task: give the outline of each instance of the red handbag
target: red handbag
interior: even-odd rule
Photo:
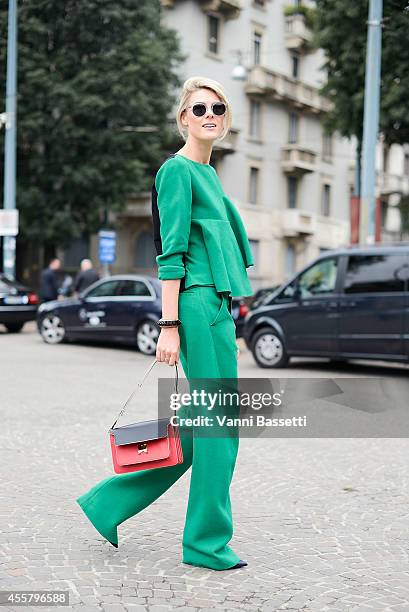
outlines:
[[[109,430],[110,443],[112,454],[113,465],[115,473],[122,473],[176,465],[183,462],[183,455],[178,426],[172,425],[170,417],[154,420],[149,420],[117,427],[115,425],[137,390],[136,388],[128,398],[118,416]],[[142,385],[146,377],[157,361],[156,358],[146,372],[138,387]],[[177,363],[175,364],[176,370],[175,389],[177,393],[178,373]]]

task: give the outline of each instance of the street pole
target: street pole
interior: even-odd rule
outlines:
[[[16,91],[17,69],[17,0],[9,0],[8,17],[7,69],[6,94],[5,150],[4,171],[4,209],[16,209]],[[3,241],[3,272],[15,279],[15,264],[16,238],[13,236],[4,236]]]
[[[376,177],[376,148],[378,135],[379,123],[380,80],[381,66],[381,41],[382,13],[383,9],[382,0],[369,0],[369,9],[366,61],[365,90],[364,113],[363,144],[362,149],[363,155],[361,173],[361,193],[360,238],[361,244],[373,244],[375,240],[375,199]]]

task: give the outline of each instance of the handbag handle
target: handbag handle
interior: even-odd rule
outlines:
[[[152,364],[149,366],[142,379],[138,384],[137,388],[131,393],[117,417],[112,426],[111,429],[113,429],[118,420],[122,415],[124,413],[127,406],[135,394],[139,387],[141,387],[144,381],[149,373],[152,369],[155,364],[158,363],[156,357]],[[177,363],[175,363],[176,372],[175,383],[175,391],[178,392],[178,370]]]

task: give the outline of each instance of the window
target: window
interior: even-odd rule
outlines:
[[[384,143],[383,150],[383,172],[386,173],[388,172],[389,162],[389,149],[387,145],[385,144]]]
[[[407,176],[409,176],[409,153],[405,153],[404,158],[404,174]]]
[[[299,119],[298,115],[295,113],[290,113],[289,116],[289,125],[288,140],[289,144],[293,144],[298,142],[298,137]]]
[[[217,54],[219,49],[219,18],[213,15],[208,15],[208,50],[209,52]]]
[[[390,292],[405,291],[405,278],[407,262],[407,256],[400,254],[380,254],[378,255],[359,255],[349,256],[345,282],[345,287],[344,291],[348,294],[355,293]]]
[[[333,139],[332,134],[328,133],[324,131],[322,135],[322,157],[327,160],[333,159],[332,158],[333,152],[332,148],[333,144]]]
[[[124,296],[151,296],[149,289],[145,282],[141,281],[125,280],[121,282],[120,287],[117,295]]]
[[[80,237],[72,241],[69,247],[64,250],[64,254],[63,258],[65,267],[78,267],[82,259],[89,257],[89,240],[88,236],[84,234]]]
[[[291,58],[292,66],[292,76],[295,80],[299,78],[299,73],[300,59],[298,54],[292,54]]]
[[[286,272],[287,278],[291,277],[294,274],[295,270],[296,256],[296,252],[294,244],[289,244],[287,245],[286,254]]]
[[[328,184],[324,184],[322,189],[322,193],[321,212],[323,216],[330,216],[330,210],[331,190],[331,186]]]
[[[300,276],[298,284],[302,298],[307,298],[316,295],[320,295],[332,293],[334,291],[336,283],[338,258],[329,258],[321,261],[314,265]]]
[[[254,32],[253,37],[253,64],[258,66],[261,62],[261,52],[262,34],[259,32]]]
[[[255,167],[250,167],[250,171],[249,194],[249,203],[256,204],[258,200],[258,192],[259,172],[259,168]]]
[[[100,284],[86,294],[86,297],[105,297],[118,295],[117,294],[120,282],[120,281],[109,280]]]
[[[150,268],[156,266],[156,251],[153,239],[151,232],[143,230],[138,236],[135,241],[134,246],[134,267],[139,268]]]
[[[254,100],[250,100],[250,123],[249,132],[251,137],[256,138],[260,138],[260,111],[261,105],[259,101]]]
[[[259,262],[259,240],[249,239],[249,243],[251,250],[254,262],[254,266],[252,268],[253,271],[256,270]]]
[[[288,176],[287,181],[287,202],[288,208],[297,208],[297,192],[298,182],[297,177],[293,176]]]
[[[384,200],[381,200],[380,204],[381,208],[381,227],[384,228],[386,223],[387,216],[388,210],[388,202]]]

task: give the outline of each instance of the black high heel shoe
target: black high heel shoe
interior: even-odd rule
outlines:
[[[237,564],[229,568],[226,568],[226,570],[228,570],[240,568],[248,565],[248,563],[246,561],[242,560],[240,560]]]

